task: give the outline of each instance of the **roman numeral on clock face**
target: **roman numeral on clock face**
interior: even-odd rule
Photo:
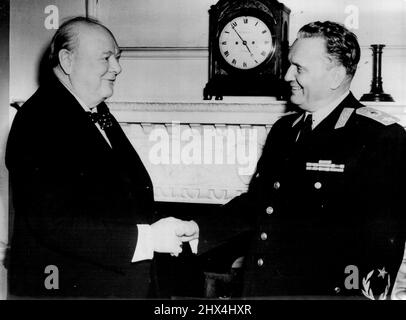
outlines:
[[[247,16],[239,16],[231,20],[220,30],[218,42],[218,48],[226,63],[233,68],[246,70],[253,69],[266,62],[269,57],[271,56],[273,48],[272,32],[266,23],[256,16],[245,15]]]

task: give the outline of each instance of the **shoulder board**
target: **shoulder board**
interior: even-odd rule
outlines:
[[[361,107],[356,110],[356,113],[374,120],[386,126],[389,125],[396,123],[400,121],[399,119],[389,114],[370,107]]]

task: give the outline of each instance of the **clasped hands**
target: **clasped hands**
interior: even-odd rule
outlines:
[[[186,221],[182,220],[172,217],[164,218],[152,224],[151,227],[154,245],[154,252],[169,253],[173,256],[178,256],[182,251],[182,242],[189,242],[193,253],[197,253],[197,248],[199,233],[199,228],[196,222],[192,221]]]

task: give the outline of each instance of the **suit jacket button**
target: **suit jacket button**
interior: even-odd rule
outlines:
[[[280,182],[276,181],[273,186],[275,190],[278,190],[280,187]]]
[[[270,206],[266,208],[266,212],[269,216],[270,215],[274,212],[274,209]]]
[[[321,189],[322,185],[320,182],[316,182],[314,185],[314,188],[317,189]]]
[[[267,233],[263,232],[263,234],[262,232],[260,236],[261,240],[265,240],[263,241],[267,240]]]
[[[264,262],[262,258],[261,258],[257,260],[257,264],[259,267],[263,266]]]

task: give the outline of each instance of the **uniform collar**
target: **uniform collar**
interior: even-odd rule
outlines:
[[[312,129],[313,129],[319,125],[321,121],[323,121],[335,108],[339,106],[344,99],[350,94],[349,90],[347,90],[344,94],[339,97],[326,106],[317,110],[316,111],[312,113],[312,120],[313,118]],[[308,114],[308,112],[305,113]]]
[[[350,92],[348,89],[344,94],[339,97],[324,107],[317,110],[311,113],[306,111],[307,112],[302,113],[300,117],[293,122],[292,127],[293,127],[298,123],[299,123],[301,119],[309,114],[313,115],[312,116],[312,129],[316,128],[320,123],[338,107],[345,99],[349,96]]]

